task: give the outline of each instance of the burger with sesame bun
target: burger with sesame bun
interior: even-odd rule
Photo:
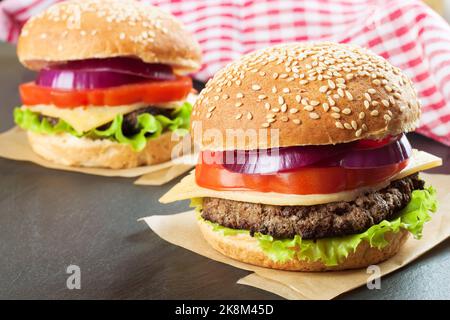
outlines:
[[[44,158],[63,165],[112,168],[116,169],[155,164],[169,160],[176,141],[171,134],[181,135],[188,131],[192,106],[192,79],[185,75],[199,69],[201,62],[200,46],[173,16],[155,7],[132,0],[77,1],[73,0],[56,4],[29,20],[22,29],[18,42],[17,54],[22,65],[38,72],[36,80],[19,86],[23,106],[14,110],[14,118],[17,125],[27,131],[30,145],[35,152]]]
[[[332,43],[291,43],[253,52],[232,63],[216,74],[199,96],[192,113],[191,130],[201,149],[200,158],[195,170],[159,200],[164,203],[190,198],[197,213],[197,220],[204,237],[212,247],[228,257],[255,265],[284,270],[319,271],[360,268],[386,260],[398,252],[411,233],[416,239],[421,237],[423,225],[429,220],[436,207],[435,190],[418,177],[418,172],[441,164],[441,159],[427,153],[412,149],[405,134],[415,129],[420,115],[420,106],[411,82],[401,71],[382,58],[357,46]]]

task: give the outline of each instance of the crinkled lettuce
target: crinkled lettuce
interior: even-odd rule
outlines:
[[[417,239],[421,238],[424,223],[431,220],[430,212],[435,212],[437,207],[436,192],[432,187],[422,190],[414,190],[410,202],[399,214],[398,218],[391,221],[384,220],[378,224],[374,225],[362,233],[341,237],[336,237],[313,240],[304,240],[298,235],[291,239],[276,239],[272,236],[255,233],[254,236],[259,242],[261,248],[272,260],[282,262],[294,259],[296,256],[299,260],[314,261],[320,261],[327,266],[335,266],[353,252],[362,241],[366,241],[373,247],[381,249],[388,244],[385,238],[386,232],[392,232],[396,233],[401,229],[406,229]],[[240,234],[249,234],[248,230],[239,230],[228,228],[212,222],[204,220],[210,224],[215,232],[221,232],[224,236]],[[201,199],[193,199],[191,205],[196,207],[199,212],[201,209]]]
[[[68,133],[77,137],[81,137],[86,136],[94,139],[97,138],[109,139],[113,141],[130,145],[137,152],[142,150],[146,147],[147,140],[159,137],[161,133],[167,130],[174,131],[178,131],[180,135],[185,133],[189,127],[190,117],[192,107],[190,103],[186,102],[175,110],[172,115],[172,119],[162,115],[152,115],[148,113],[144,113],[137,116],[137,121],[139,132],[131,136],[125,136],[122,131],[123,115],[117,115],[107,129],[102,130],[98,129],[93,129],[87,132],[79,133],[66,122],[60,118],[56,125],[51,124],[37,113],[25,108],[14,108],[14,119],[16,124],[23,129],[32,131],[37,133],[48,134]]]

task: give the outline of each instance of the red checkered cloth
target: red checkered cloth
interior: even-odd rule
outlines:
[[[206,80],[227,63],[250,51],[279,43],[297,41],[328,40],[345,43],[352,42],[370,49],[389,60],[392,64],[401,68],[413,81],[420,97],[423,114],[418,132],[450,146],[450,27],[442,18],[418,0],[151,0],[150,2],[172,13],[179,18],[196,37],[202,46],[204,58],[202,69],[194,76],[201,80]],[[21,26],[30,17],[58,0],[5,0],[0,5],[0,39],[14,42],[19,34]]]

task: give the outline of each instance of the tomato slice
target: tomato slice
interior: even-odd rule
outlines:
[[[147,103],[163,103],[185,99],[192,88],[192,79],[188,77],[177,77],[177,79],[168,81],[151,81],[108,88],[104,89],[72,90],[55,89],[46,87],[39,86],[32,82],[27,83],[20,85],[19,89],[21,98],[24,105],[51,104],[61,108],[71,108],[90,105],[99,106],[115,106],[124,105],[142,102]]]
[[[220,164],[216,163],[199,163],[196,167],[195,171],[197,184],[202,187],[217,190],[249,190],[263,192],[272,192],[288,194],[298,194],[302,195],[313,194],[326,194],[339,192],[376,184],[387,180],[406,167],[408,160],[406,161],[377,168],[357,169],[350,169],[339,167],[306,167],[296,171],[271,174],[243,174],[229,171]]]

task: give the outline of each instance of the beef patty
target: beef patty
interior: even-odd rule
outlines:
[[[174,109],[170,109],[160,108],[152,106],[148,106],[134,111],[124,115],[123,120],[122,127],[122,131],[125,136],[130,136],[138,133],[137,122],[137,116],[144,113],[148,113],[154,115],[163,115],[171,119],[171,115]],[[59,119],[54,117],[44,116],[41,115],[40,118],[41,120],[45,118],[50,124],[54,126],[58,123]],[[110,126],[111,122],[99,127],[100,131],[106,129]]]
[[[251,203],[215,198],[203,198],[202,218],[230,228],[250,230],[251,234],[258,232],[280,238],[292,238],[298,234],[304,239],[315,239],[353,234],[363,232],[373,225],[379,223],[383,220],[389,220],[395,217],[397,212],[405,207],[410,202],[412,191],[418,189],[423,189],[424,183],[416,174],[392,182],[385,188],[377,191],[364,194],[349,202],[344,201],[310,206],[280,206]]]

